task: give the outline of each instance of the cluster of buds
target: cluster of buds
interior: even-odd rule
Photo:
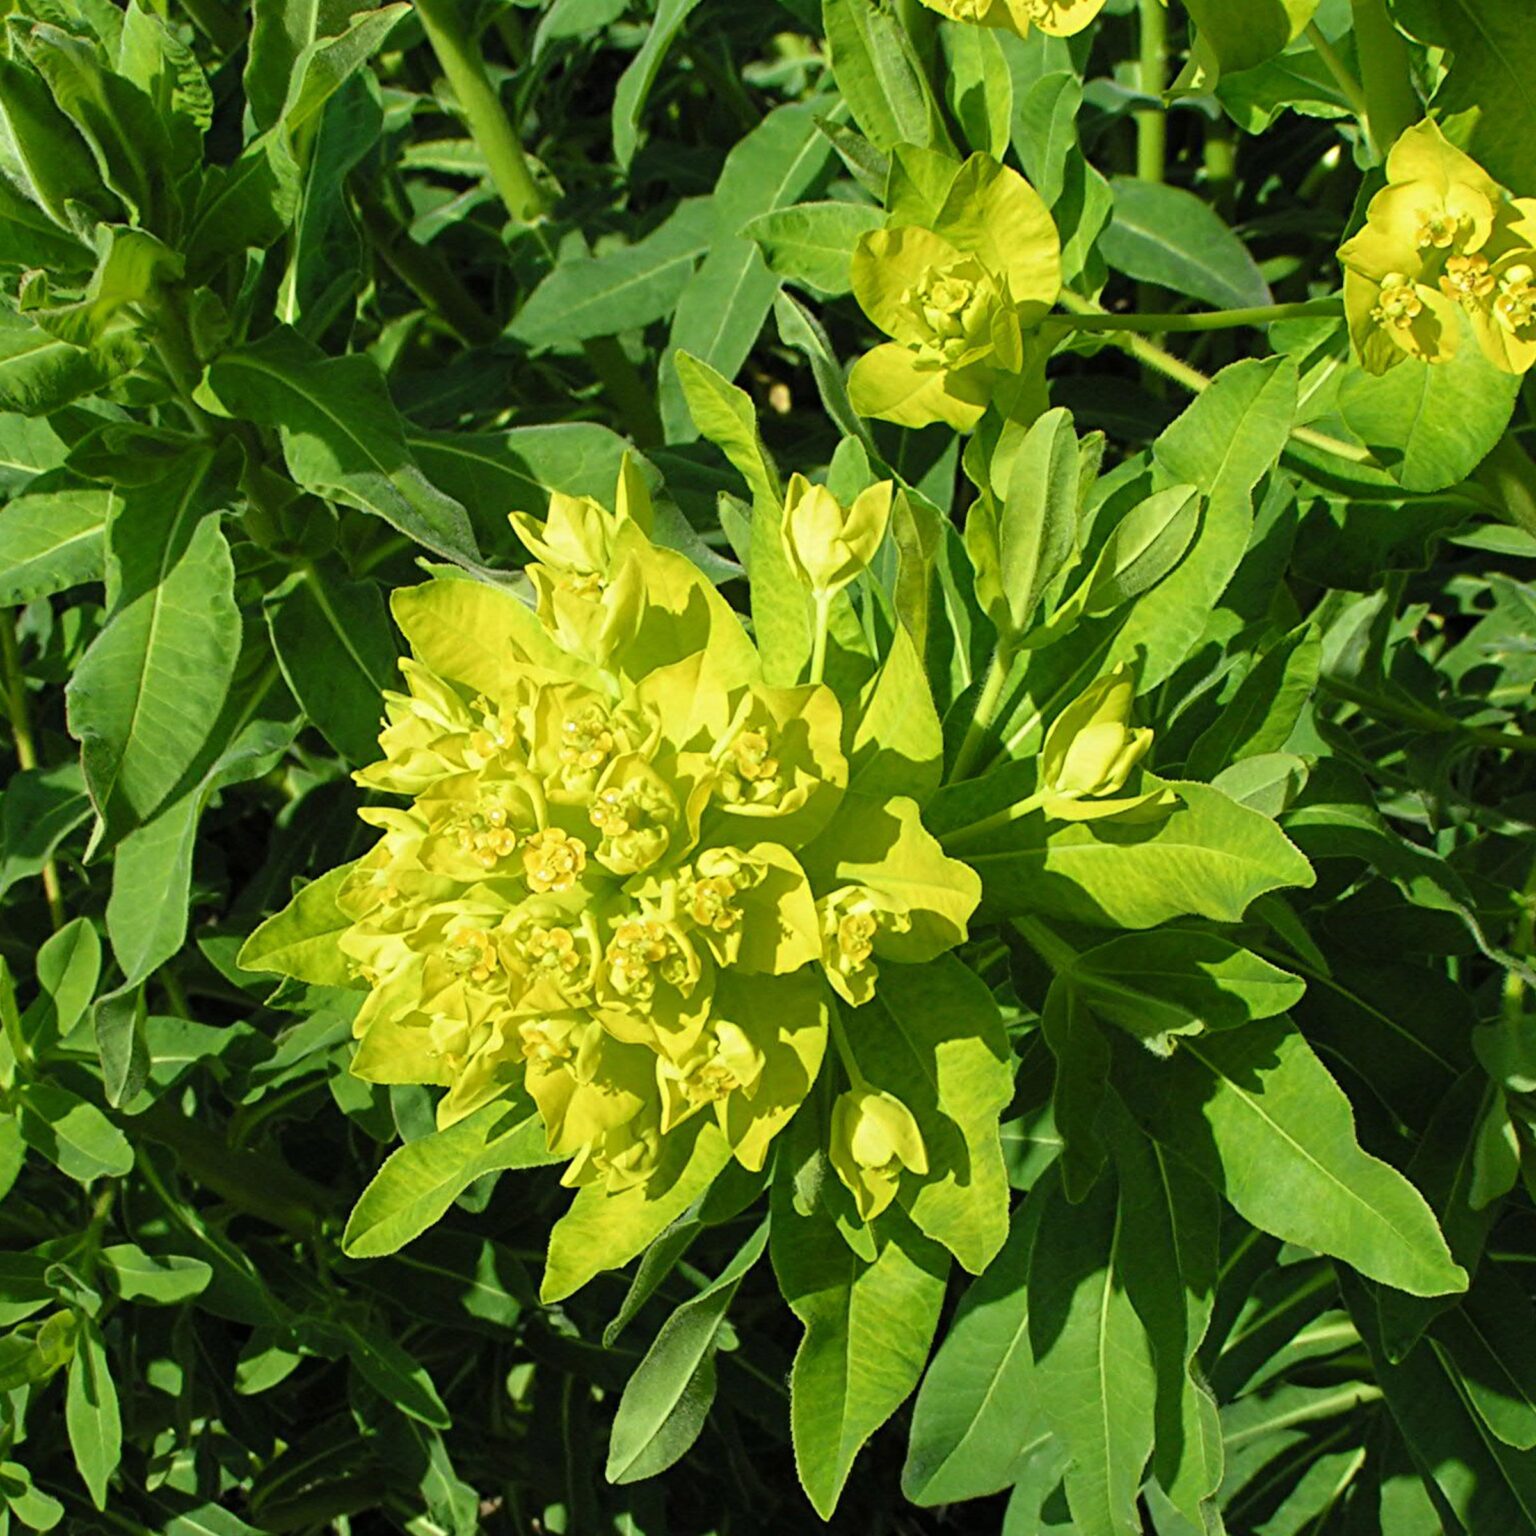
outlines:
[[[335,901],[347,923],[337,942],[362,999],[353,1071],[372,1082],[440,1084],[439,1125],[447,1126],[493,1100],[527,1094],[544,1122],[551,1151],[570,1160],[564,1180],[617,1192],[655,1180],[669,1152],[712,1120],[742,1166],[756,1170],[821,1071],[834,995],[855,1006],[873,994],[878,959],[921,964],[962,940],[980,883],[923,829],[915,800],[850,793],[843,707],[826,685],[769,686],[747,631],[713,586],[685,557],[651,542],[646,487],[627,464],[613,513],[593,501],[556,495],[545,520],[512,519],[531,554],[532,607],[501,588],[450,577],[396,594],[395,613],[412,648],[401,691],[387,695],[382,759],[356,775],[368,789],[409,798],[408,806],[363,811],[382,837],[341,879]],[[813,591],[836,590],[858,575],[885,533],[891,487],[875,487],[848,509],[796,477],[784,518],[785,549]],[[923,1167],[908,1138],[864,1129],[846,1175],[861,1202],[899,1164]],[[873,863],[867,853],[873,823],[883,852]]]
[[[1434,122],[1426,121],[1404,132],[1390,151],[1386,166],[1388,185],[1371,200],[1365,226],[1340,248],[1346,311],[1354,344],[1367,371],[1380,374],[1410,356],[1432,364],[1445,361],[1456,351],[1465,322],[1484,357],[1505,373],[1524,374],[1536,360],[1536,200],[1512,198],[1475,161],[1451,144]]]
[[[1024,178],[980,152],[959,163],[930,151],[900,146],[893,155],[886,226],[860,237],[851,265],[853,292],[867,315],[891,340],[858,359],[849,377],[850,398],[859,413],[916,428],[942,421],[960,432],[973,429],[1003,381],[1018,378],[1026,369],[1030,336],[1055,303],[1061,287],[1060,239],[1048,208]]]

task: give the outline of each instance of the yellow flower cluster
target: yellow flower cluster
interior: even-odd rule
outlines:
[[[412,647],[402,692],[388,694],[383,760],[356,774],[365,787],[412,798],[409,807],[364,810],[383,837],[343,878],[335,902],[349,923],[338,941],[354,979],[369,989],[356,1020],[355,1073],[378,1082],[444,1085],[438,1120],[444,1127],[494,1099],[527,1090],[545,1124],[552,1152],[572,1159],[564,1181],[622,1190],[651,1179],[674,1129],[711,1115],[742,1165],[755,1170],[816,1079],[827,1044],[829,985],[851,1003],[871,995],[878,957],[923,962],[962,940],[979,883],[922,828],[915,801],[850,793],[842,706],[827,686],[768,686],[757,652],[735,614],[688,559],[649,541],[649,499],[627,465],[613,514],[593,501],[556,495],[546,520],[512,518],[535,560],[528,570],[535,606],[481,582],[447,578],[396,594],[395,614]],[[868,853],[870,816],[881,830],[879,856]]]
[[[1386,166],[1388,185],[1371,200],[1366,225],[1340,249],[1346,310],[1354,344],[1367,371],[1380,374],[1409,356],[1431,363],[1445,362],[1457,348],[1464,316],[1480,350],[1495,367],[1510,373],[1525,373],[1536,360],[1536,200],[1510,197],[1475,161],[1449,143],[1435,123],[1427,121],[1407,130],[1392,148]]]

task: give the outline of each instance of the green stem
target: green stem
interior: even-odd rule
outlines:
[[[1172,379],[1196,394],[1203,392],[1211,383],[1210,377],[1145,337],[1131,332],[1109,330],[1106,337],[1144,364]],[[1380,467],[1368,450],[1303,426],[1291,428],[1291,438],[1337,457],[1364,465]],[[1059,303],[1076,316],[1092,316],[1104,313],[1095,302],[1064,289],[1059,296]],[[1055,316],[1052,323],[1067,324],[1066,316]]]
[[[1205,332],[1244,326],[1258,327],[1289,319],[1343,315],[1342,301],[1334,298],[1253,307],[1186,313],[1083,313],[1055,319],[1075,330],[1091,332],[1131,331],[1145,333],[1172,332]]]
[[[1160,101],[1167,88],[1167,13],[1161,0],[1140,0],[1139,14],[1140,44],[1138,84],[1141,94],[1158,99],[1158,105],[1138,110],[1135,115],[1137,138],[1137,176],[1141,180],[1160,184],[1164,178],[1166,151],[1166,112]]]
[[[978,698],[974,713],[957,753],[950,778],[951,783],[963,779],[981,748],[995,716],[1013,659],[1000,645],[993,655],[982,691]]]
[[[1045,802],[1048,793],[1042,790],[1001,809],[978,821],[945,833],[939,840],[946,853],[954,854],[957,850],[1004,829],[1012,823],[1035,811]]]
[[[1011,919],[1012,925],[1051,968],[1058,973],[1071,970],[1078,957],[1078,951],[1037,918],[1029,916],[1021,916]]]
[[[15,753],[19,770],[29,772],[38,768],[38,759],[32,730],[26,686],[15,630],[15,615],[9,610],[0,609],[0,683],[3,687],[5,709],[11,724]],[[66,922],[59,876],[54,861],[50,857],[43,865],[41,876],[53,930],[58,931]]]
[[[1364,90],[1343,59],[1314,21],[1307,24],[1305,32],[1308,41],[1321,59],[1364,128],[1370,133],[1370,111]]]
[[[417,0],[415,9],[430,44],[454,92],[471,137],[486,157],[493,181],[512,220],[523,225],[537,222],[547,211],[544,197],[534,178],[522,146],[490,80],[477,42],[463,27],[458,0]]]
[[[866,1081],[859,1069],[846,1034],[839,1005],[834,999],[829,1006],[830,1031],[835,1050],[852,1086],[857,1089],[866,1086]]]
[[[1471,726],[1451,716],[1410,704],[1401,704],[1338,679],[1325,677],[1321,680],[1324,691],[1345,702],[1351,703],[1372,718],[1401,724],[1422,732],[1439,735],[1459,734],[1481,746],[1526,755],[1536,755],[1536,736],[1492,727]]]
[[[811,656],[809,681],[813,684],[822,683],[824,676],[830,621],[830,611],[833,594],[830,590],[816,590],[813,595],[813,647]]]
[[[1424,114],[1412,82],[1411,63],[1407,45],[1388,11],[1386,0],[1351,0],[1357,56],[1360,62],[1369,133],[1379,155],[1384,156],[1403,132]]]
[[[1230,222],[1234,212],[1236,181],[1236,144],[1231,121],[1224,117],[1206,124],[1203,148],[1203,161],[1206,190],[1216,210]]]
[[[1505,433],[1475,472],[1473,478],[1494,497],[1507,521],[1536,537],[1536,465],[1511,434]]]

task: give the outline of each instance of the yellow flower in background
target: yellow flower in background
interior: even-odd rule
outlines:
[[[366,994],[356,1017],[353,1072],[374,1082],[438,1084],[441,1128],[500,1098],[526,1095],[542,1120],[551,1153],[569,1159],[564,1182],[619,1193],[649,1184],[670,1141],[712,1119],[742,1166],[756,1170],[818,1076],[826,1047],[831,986],[860,1002],[874,989],[873,948],[921,963],[963,940],[980,882],[920,827],[912,800],[861,796],[858,816],[839,818],[849,779],[843,708],[828,686],[770,686],[740,620],[696,566],[647,537],[651,506],[640,478],[627,463],[613,512],[586,498],[554,496],[546,520],[512,517],[534,560],[527,573],[535,606],[486,583],[448,576],[394,594],[394,613],[415,654],[401,664],[406,688],[385,698],[384,759],[355,775],[365,787],[411,798],[409,807],[365,809],[381,838],[340,880],[334,900],[345,972]],[[869,489],[848,508],[796,476],[783,522],[787,550],[806,583],[832,591],[856,577],[886,532],[891,486]],[[892,828],[873,860],[851,829],[875,816]],[[301,925],[300,902],[266,926]]]
[[[1066,37],[1082,31],[1095,19],[1106,0],[924,0],[930,7],[953,20],[1008,30],[1022,37],[1033,28],[1054,36]]]
[[[1370,201],[1366,225],[1340,248],[1346,313],[1356,349],[1366,370],[1380,374],[1409,356],[1431,364],[1448,360],[1456,350],[1464,320],[1482,354],[1503,372],[1524,373],[1536,360],[1536,200],[1511,198],[1475,161],[1451,144],[1434,122],[1426,121],[1404,132],[1387,156],[1388,185]]]
[[[974,428],[1003,379],[1024,372],[1028,334],[1048,313],[1060,291],[1060,239],[1047,207],[1024,178],[981,152],[960,163],[934,153],[902,147],[893,155],[887,226],[860,237],[850,267],[854,294],[870,319],[893,340],[858,359],[849,377],[850,398],[859,413],[917,428],[941,421],[962,432]]]

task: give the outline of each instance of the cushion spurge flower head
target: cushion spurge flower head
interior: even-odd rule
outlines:
[[[1081,32],[1094,20],[1105,4],[1105,0],[924,0],[930,7],[955,21],[969,22],[1010,31],[1022,37],[1034,28],[1053,36],[1065,37]]]
[[[1464,315],[1480,351],[1497,367],[1512,374],[1526,371],[1536,359],[1536,200],[1512,198],[1472,159],[1449,142],[1436,124],[1428,120],[1407,130],[1389,152],[1386,167],[1388,183],[1370,202],[1365,226],[1340,248],[1346,313],[1356,348],[1367,371],[1380,374],[1409,356],[1431,364],[1447,361],[1457,349]]]
[[[414,654],[402,664],[406,690],[387,696],[382,760],[355,775],[366,788],[409,798],[409,805],[364,809],[381,836],[370,852],[333,879],[324,980],[363,990],[352,1071],[373,1082],[437,1084],[442,1128],[497,1100],[514,1099],[541,1117],[551,1154],[568,1160],[564,1181],[616,1195],[677,1177],[679,1158],[709,1131],[754,1171],[817,1079],[826,1049],[831,984],[864,1000],[873,984],[872,950],[922,963],[963,940],[980,883],[921,827],[915,801],[850,793],[843,706],[826,685],[770,686],[741,620],[688,559],[648,538],[649,497],[633,465],[625,464],[615,511],[583,498],[555,496],[546,519],[512,518],[531,555],[532,608],[502,587],[454,576],[395,593],[393,610]],[[866,492],[845,512],[797,477],[789,537],[807,581],[835,586],[852,579],[884,534],[891,487]],[[827,928],[870,909],[882,913],[876,944],[827,945]],[[268,924],[299,932],[324,907],[306,892]],[[874,856],[854,834],[873,818],[885,828]]]
[[[905,146],[893,156],[887,226],[860,237],[850,270],[854,294],[870,319],[893,340],[858,359],[849,378],[851,400],[858,412],[915,428],[942,421],[963,432],[975,426],[1002,381],[1025,370],[1028,334],[1046,316],[1060,292],[1060,239],[1047,207],[1024,178],[981,152],[961,163]]]

